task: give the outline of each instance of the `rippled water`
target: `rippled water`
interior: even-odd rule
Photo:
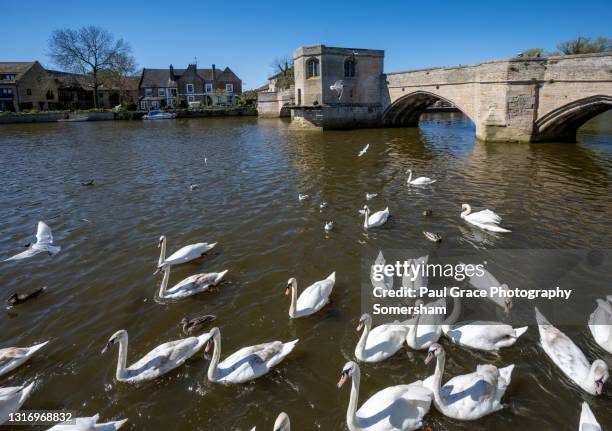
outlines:
[[[287,411],[296,430],[343,430],[350,389],[335,389],[343,363],[352,358],[358,335],[354,328],[360,313],[360,261],[363,248],[415,248],[427,245],[421,231],[434,228],[446,238],[440,247],[531,248],[610,248],[611,217],[612,115],[602,115],[582,129],[578,144],[486,144],[475,141],[473,125],[458,113],[426,116],[418,129],[390,129],[317,133],[291,132],[283,120],[238,119],[7,125],[0,127],[0,256],[11,256],[32,239],[38,219],[48,222],[62,251],[54,257],[40,255],[25,261],[1,263],[0,295],[47,285],[48,291],[35,300],[0,315],[1,346],[24,346],[48,339],[53,340],[38,356],[7,376],[0,377],[0,386],[15,385],[37,378],[37,387],[24,409],[73,410],[84,416],[100,412],[102,418],[130,418],[126,429],[169,430],[223,430],[270,429],[278,412]],[[518,364],[505,399],[510,407],[476,422],[456,423],[432,409],[425,421],[435,430],[577,429],[581,400],[587,400],[605,429],[612,427],[612,389],[597,399],[583,394],[556,370],[537,345],[537,331],[533,327],[519,342],[496,357],[450,346],[446,377],[472,371],[477,363]],[[207,360],[199,355],[185,366],[153,382],[134,386],[114,382],[117,351],[99,354],[111,334],[122,327],[130,333],[129,363],[159,344],[181,336],[177,324],[184,315],[216,313],[223,340],[223,357],[243,346],[271,340],[301,339],[296,349],[274,372],[250,384],[226,387],[206,381]],[[219,241],[212,254],[173,270],[171,283],[197,272],[229,269],[229,284],[179,303],[161,305],[152,300],[162,278],[153,275],[158,255],[157,242],[160,234],[168,235],[169,253],[188,242]],[[361,401],[378,389],[427,377],[433,368],[423,365],[424,354],[405,351],[382,363],[362,366]],[[290,322],[284,284],[293,275],[302,287],[334,271],[338,272],[332,303],[316,316]],[[515,232],[502,236],[478,236],[459,219],[461,202],[494,209]],[[388,205],[393,216],[387,227],[365,233],[356,212],[364,203],[364,192],[380,193],[369,205],[376,211]],[[565,329],[591,359],[600,356],[612,365],[612,358],[596,346],[585,325]],[[409,190],[405,185],[405,169],[439,180],[428,192]],[[317,199],[299,203],[297,193],[308,193],[330,203],[322,213]],[[322,227],[327,220],[335,220],[336,230],[326,236]],[[425,221],[420,212],[431,207],[435,215]],[[367,155],[357,160],[356,153],[369,142]],[[94,187],[81,187],[80,180],[94,178]],[[191,193],[189,184],[201,185]]]

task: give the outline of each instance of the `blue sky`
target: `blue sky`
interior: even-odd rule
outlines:
[[[46,1],[10,1],[2,6],[2,47],[0,51],[0,61],[37,59],[47,66],[52,66],[46,54],[49,35],[55,28],[75,28],[91,24],[102,26],[129,42],[140,67],[183,67],[197,58],[199,67],[209,67],[213,63],[219,66],[229,66],[243,79],[245,88],[258,87],[272,71],[271,64],[275,57],[290,55],[299,45],[321,43],[333,46],[385,49],[385,71],[397,71],[423,67],[474,63],[485,60],[508,57],[525,48],[540,47],[551,50],[560,42],[578,35],[612,37],[612,0],[566,1],[459,1],[371,1],[365,2],[307,1],[204,1],[200,0],[154,1],[106,0],[97,2],[85,1],[50,2]]]

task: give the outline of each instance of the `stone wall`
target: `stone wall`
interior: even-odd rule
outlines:
[[[288,117],[292,114],[287,107],[294,104],[294,95],[295,91],[293,85],[288,89],[276,92],[262,92],[258,93],[257,106],[258,116],[265,118]]]

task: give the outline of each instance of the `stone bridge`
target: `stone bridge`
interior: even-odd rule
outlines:
[[[605,111],[612,108],[612,53],[604,53],[527,59],[523,58],[485,62],[475,65],[425,69],[383,74],[378,125],[385,127],[398,127],[417,126],[420,115],[427,107],[439,99],[452,103],[474,122],[478,139],[489,141],[552,141],[575,142],[577,129],[588,120]]]

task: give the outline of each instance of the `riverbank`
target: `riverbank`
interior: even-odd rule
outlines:
[[[99,110],[94,111],[52,111],[32,112],[0,113],[0,124],[23,123],[38,123],[57,122],[62,120],[85,121],[106,121],[141,120],[146,113],[145,111],[124,111],[118,112]],[[175,113],[177,118],[227,117],[244,116],[257,116],[257,109],[250,107],[213,107],[196,110],[183,109],[171,110],[167,111]]]

